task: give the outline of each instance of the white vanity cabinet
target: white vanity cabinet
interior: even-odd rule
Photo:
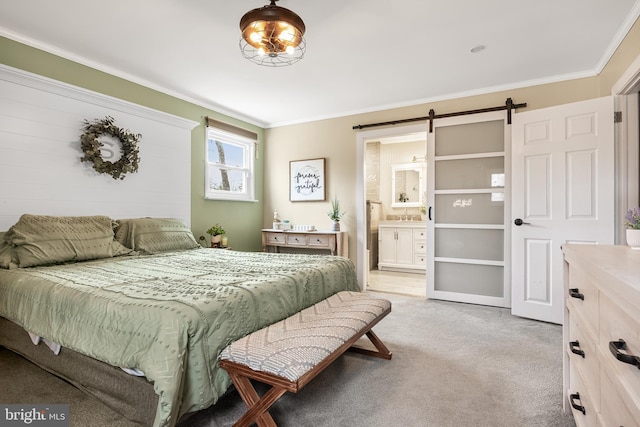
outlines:
[[[378,270],[390,270],[416,272],[423,273],[426,267],[426,223],[415,221],[391,221],[386,223],[382,222],[379,224],[378,231],[379,252],[378,265]]]
[[[565,312],[563,330],[564,340],[564,397],[565,408],[572,411],[577,427],[595,426],[602,427],[640,427],[640,252],[625,246],[583,245],[563,245],[565,261],[564,269],[565,281]]]

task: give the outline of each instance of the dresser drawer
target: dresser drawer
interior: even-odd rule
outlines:
[[[577,315],[570,313],[569,328],[569,342],[565,350],[569,357],[569,363],[572,365],[573,369],[578,371],[582,379],[583,384],[588,391],[595,410],[599,412],[600,396],[600,377],[598,373],[600,369],[600,363],[598,358],[597,347],[592,337],[580,329],[580,320]]]
[[[637,421],[638,418],[631,413],[623,401],[618,393],[618,387],[615,386],[604,370],[601,373],[602,396],[601,407],[601,425],[606,426],[640,427]]]
[[[286,237],[286,242],[288,246],[307,246],[307,235],[305,234],[299,234],[293,233],[291,234],[287,234]]]
[[[414,245],[414,254],[418,254],[422,255],[426,254],[426,243],[424,242],[415,242]]]
[[[265,233],[265,240],[267,244],[272,245],[282,245],[286,244],[285,234],[284,236],[282,233]]]
[[[422,254],[414,254],[414,264],[422,268],[426,269],[426,255]]]
[[[422,229],[413,229],[413,240],[416,241],[420,241],[425,242],[426,240],[426,230]]]
[[[308,243],[309,247],[330,248],[335,246],[334,239],[335,241],[335,237],[331,235],[309,235],[308,238]]]
[[[581,319],[584,319],[584,325],[581,325],[583,331],[592,335],[596,339],[598,338],[599,322],[599,293],[598,289],[593,283],[590,277],[582,271],[570,266],[569,276],[568,293],[566,296],[567,306],[571,312],[578,313]]]
[[[599,427],[598,414],[588,390],[585,386],[579,372],[572,363],[570,366],[570,381],[568,397],[569,401],[568,404],[573,414],[577,427]],[[593,375],[599,375],[596,371]]]
[[[629,409],[640,419],[640,370],[637,366],[618,360],[611,350],[617,351],[622,356],[633,356],[640,357],[640,325],[638,320],[633,318],[623,311],[605,294],[601,292],[600,301],[600,352],[602,356],[602,365],[606,370],[609,377],[618,390],[618,394],[622,395]],[[620,340],[624,341],[624,345],[621,345]],[[612,346],[611,342],[618,343]]]

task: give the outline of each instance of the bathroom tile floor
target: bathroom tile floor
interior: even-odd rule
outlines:
[[[421,274],[389,271],[370,270],[368,275],[367,286],[368,290],[401,294],[416,296],[426,297],[426,278],[425,274]]]

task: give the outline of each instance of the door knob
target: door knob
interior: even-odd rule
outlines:
[[[514,221],[514,223],[516,226],[520,226],[524,224],[526,225],[530,225],[530,223],[526,222],[525,222],[521,219],[520,218],[516,218]]]

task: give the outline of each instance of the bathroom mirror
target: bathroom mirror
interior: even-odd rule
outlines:
[[[420,207],[424,202],[423,198],[424,194],[423,174],[424,164],[411,163],[409,164],[398,164],[392,165],[392,200],[391,207],[401,208],[412,207]]]

